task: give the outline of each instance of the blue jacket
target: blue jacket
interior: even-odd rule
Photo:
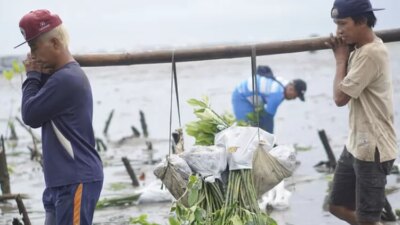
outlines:
[[[256,77],[257,81],[258,99],[258,105],[262,106],[266,112],[272,116],[275,116],[279,105],[283,102],[284,98],[284,88],[282,83],[287,83],[286,81],[280,80],[279,81],[261,76],[257,75]],[[235,90],[236,94],[241,96],[242,98],[247,100],[250,104],[254,105],[253,101],[252,78],[251,77],[238,85]]]
[[[274,129],[274,123],[273,119],[277,111],[279,105],[283,102],[284,98],[284,89],[283,85],[287,85],[287,82],[279,79],[268,78],[264,76],[256,76],[257,81],[258,99],[258,106],[262,107],[265,113],[259,114],[259,121],[258,126],[270,133],[273,133]],[[249,114],[253,113],[255,109],[253,101],[252,77],[240,83],[235,89],[232,95],[232,99],[233,109],[235,116],[237,120],[242,121],[251,122],[249,119]]]
[[[91,87],[85,74],[77,62],[70,62],[48,77],[37,72],[28,72],[27,77],[22,86],[23,93],[22,102],[22,116],[24,123],[34,128],[42,127],[43,168],[46,185],[48,187],[54,187],[77,183],[81,183],[103,180],[103,169],[101,160],[95,148],[95,139],[92,124],[93,104]]]

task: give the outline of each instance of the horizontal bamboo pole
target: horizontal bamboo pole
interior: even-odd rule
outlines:
[[[171,62],[172,54],[174,54],[175,62],[196,61],[221,59],[247,57],[251,56],[251,51],[253,47],[256,48],[256,52],[258,56],[263,55],[290,53],[320,50],[329,48],[324,44],[330,37],[321,37],[319,38],[313,38],[298,40],[273,42],[250,45],[236,45],[188,49],[168,50],[153,51],[129,53],[111,54],[96,54],[74,55],[74,58],[79,62],[81,66],[87,67],[104,66],[130,65],[139,64],[143,64],[166,63]],[[395,29],[383,30],[375,32],[384,42],[391,42],[400,41],[400,28]]]

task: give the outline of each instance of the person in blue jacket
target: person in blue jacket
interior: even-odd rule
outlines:
[[[306,83],[301,79],[295,79],[290,82],[275,77],[269,66],[263,66],[261,65],[257,67],[256,79],[258,94],[258,98],[254,98],[254,102],[259,104],[257,105],[253,103],[253,96],[252,79],[251,77],[245,80],[235,87],[232,96],[232,102],[234,114],[237,120],[257,125],[256,121],[255,110],[258,110],[259,118],[259,127],[272,134],[274,130],[274,117],[280,104],[285,100],[291,100],[297,97],[302,101],[305,101],[304,95],[307,88]]]
[[[59,16],[51,13],[47,10],[36,10],[28,13],[21,18],[19,25],[21,31],[26,41],[16,47],[28,42],[30,49],[30,53],[24,63],[27,73],[26,79],[22,85],[22,103],[21,112],[24,123],[33,128],[42,128],[43,169],[46,187],[43,193],[42,199],[46,214],[45,225],[91,225],[95,208],[100,195],[103,183],[103,168],[101,159],[95,148],[95,139],[92,125],[93,105],[91,86],[88,79],[78,63],[73,58],[68,49],[68,36]]]

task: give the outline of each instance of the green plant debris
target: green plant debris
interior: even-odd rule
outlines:
[[[6,80],[11,80],[14,76],[14,72],[11,70],[3,70],[3,76],[4,76]]]
[[[25,68],[24,65],[16,60],[13,60],[12,63],[12,68],[7,70],[3,70],[3,76],[4,76],[6,80],[11,80],[15,75],[16,74],[21,74],[25,72]]]
[[[387,187],[385,190],[385,194],[388,195],[392,194],[396,192],[400,189],[400,187],[392,186],[391,187]]]
[[[118,191],[130,188],[132,187],[132,184],[131,183],[115,182],[117,183],[112,183],[109,185],[109,189],[113,191]]]
[[[135,194],[127,196],[112,198],[105,198],[97,202],[96,209],[102,209],[108,207],[112,207],[129,205],[132,204],[138,200],[140,196],[140,194]]]
[[[9,174],[13,174],[14,172],[14,168],[8,165],[7,164],[7,169]]]
[[[300,151],[310,151],[312,148],[312,146],[299,146],[296,142],[294,145],[295,150],[299,152]]]
[[[129,223],[132,224],[149,225],[158,225],[160,224],[149,222],[148,221],[148,216],[147,214],[143,214],[137,217],[134,217],[130,218]]]

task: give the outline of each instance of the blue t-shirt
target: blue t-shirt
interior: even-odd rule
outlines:
[[[77,183],[81,183],[103,180],[103,167],[100,157],[95,148],[95,139],[92,124],[93,104],[91,87],[87,77],[77,62],[71,62],[54,72],[49,78],[37,72],[28,72],[27,77],[22,86],[23,93],[22,102],[22,117],[25,123],[34,128],[42,127],[43,168],[46,185],[48,187],[54,187]]]
[[[266,112],[273,116],[276,114],[279,105],[283,102],[284,98],[284,89],[283,84],[288,82],[281,80],[278,81],[273,79],[257,75],[256,77],[257,81],[258,99],[258,105],[263,106],[265,111]],[[241,83],[237,86],[235,91],[245,98],[254,105],[253,100],[252,78],[251,77]]]

